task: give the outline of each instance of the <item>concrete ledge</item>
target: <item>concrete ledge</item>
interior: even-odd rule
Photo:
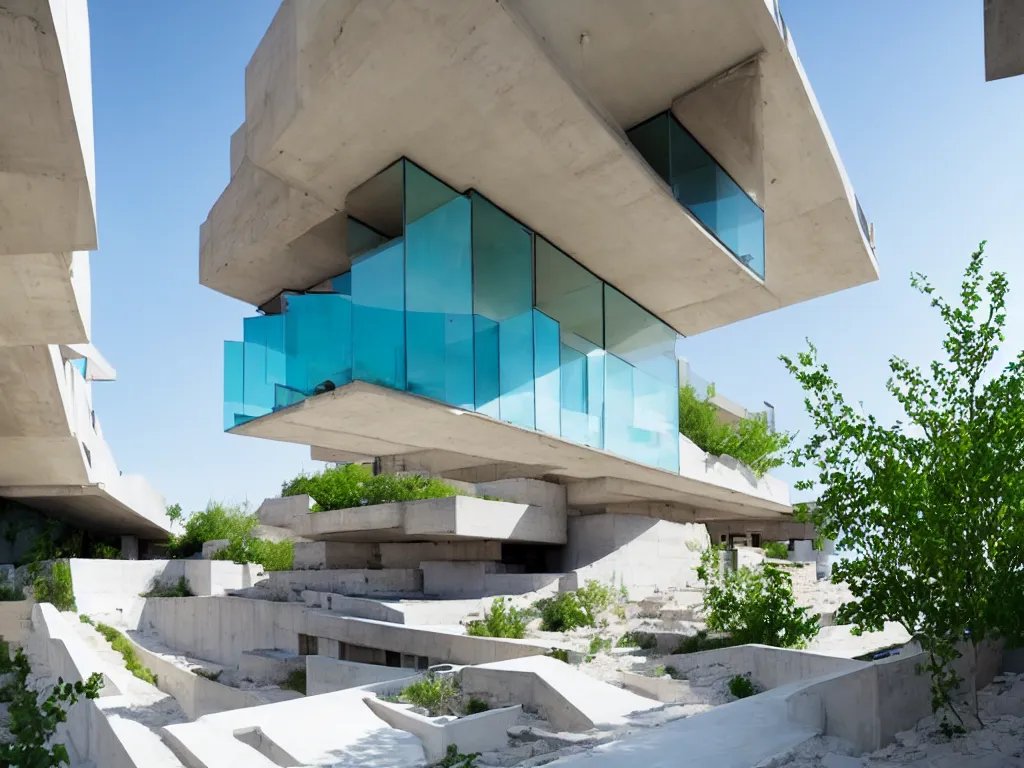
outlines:
[[[393,727],[412,733],[422,740],[429,761],[435,762],[443,758],[449,745],[457,746],[462,754],[495,750],[506,746],[508,742],[507,730],[516,723],[523,709],[517,705],[488,711],[456,719],[432,718],[413,712],[409,705],[391,703],[369,696],[364,702],[376,715]]]
[[[345,661],[319,655],[309,655],[305,657],[307,695],[315,695],[365,686],[375,683],[409,678],[410,669]]]
[[[682,704],[704,704],[704,697],[693,693],[688,680],[677,680],[667,676],[661,677],[655,677],[626,672],[621,672],[621,680],[625,688],[648,698],[652,698],[662,702]]]
[[[509,573],[501,571],[501,564],[480,562],[422,562],[421,566],[423,577],[423,594],[445,599],[460,598],[479,598],[502,595],[519,595],[540,592],[556,593],[565,574],[559,573]]]
[[[411,594],[418,595],[423,593],[423,573],[418,569],[339,569],[335,570],[277,571],[268,573],[269,582],[271,587],[336,593],[358,597],[375,595],[386,596],[406,595]]]

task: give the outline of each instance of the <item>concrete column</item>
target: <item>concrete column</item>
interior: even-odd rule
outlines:
[[[124,560],[139,560],[139,541],[137,536],[129,535],[121,535],[121,558]]]

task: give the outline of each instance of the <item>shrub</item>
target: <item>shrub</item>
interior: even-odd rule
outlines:
[[[294,544],[290,541],[273,542],[268,540],[254,538],[247,536],[241,539],[232,539],[228,546],[212,555],[215,560],[230,560],[237,563],[258,563],[267,571],[291,570],[294,558]]]
[[[449,676],[439,676],[429,672],[425,678],[403,689],[399,695],[400,699],[423,709],[432,717],[450,713],[459,693],[453,677]]]
[[[752,683],[747,677],[740,675],[734,675],[728,682],[728,688],[730,693],[735,697],[741,699],[754,695],[756,691]]]
[[[775,559],[788,560],[788,544],[785,542],[778,542],[770,541],[764,543],[762,547],[767,557]]]
[[[259,521],[255,514],[248,513],[240,506],[231,506],[211,501],[204,510],[192,513],[188,518],[180,535],[172,535],[168,547],[168,555],[172,558],[188,558],[201,552],[204,542],[219,539],[240,540],[251,534]]]
[[[590,642],[588,652],[589,655],[595,655],[600,652],[609,650],[612,646],[612,639],[599,636],[594,636]]]
[[[8,602],[25,600],[23,590],[11,583],[9,583],[7,571],[0,571],[0,602]]]
[[[155,578],[150,586],[150,590],[140,595],[141,597],[150,598],[189,597],[196,595],[191,589],[188,580],[184,577],[180,577],[177,582],[161,582]]]
[[[65,683],[62,678],[40,700],[36,690],[28,684],[30,669],[29,662],[20,648],[13,661],[13,669],[16,673],[16,686],[8,711],[9,719],[8,728],[14,740],[9,743],[0,743],[0,766],[31,766],[35,768],[51,768],[70,764],[70,757],[65,745],[53,741],[59,723],[67,722],[67,711],[81,698],[96,699],[103,684],[101,673],[94,673],[85,682]]]
[[[701,400],[692,386],[688,385],[679,389],[679,431],[704,451],[715,456],[729,455],[744,463],[759,477],[771,470],[784,464],[784,452],[792,441],[794,435],[784,432],[773,432],[765,415],[758,414],[742,419],[737,424],[721,424],[718,419],[718,409],[710,400],[716,394],[713,385],[708,387],[706,400]]]
[[[439,761],[431,766],[431,768],[477,768],[476,759],[481,753],[463,754],[458,751],[457,745],[449,745],[446,751],[446,755]]]
[[[112,560],[121,559],[121,550],[117,547],[107,543],[100,542],[94,545],[92,551],[92,557],[95,559],[108,559]]]
[[[582,606],[593,618],[599,613],[606,610],[615,600],[615,592],[612,587],[603,584],[595,580],[588,580],[583,587],[576,591],[577,598]]]
[[[492,603],[490,610],[486,612],[482,621],[472,621],[467,628],[467,634],[475,636],[495,637],[521,639],[525,637],[526,629],[526,622],[522,614],[517,608],[510,606],[506,609],[504,597],[498,597]]]
[[[297,669],[291,671],[283,682],[280,684],[280,688],[295,691],[306,696],[306,690],[307,682],[305,669]]]
[[[282,496],[308,494],[315,503],[312,511],[334,510],[404,501],[454,496],[460,494],[456,488],[437,479],[418,475],[373,474],[369,468],[355,463],[341,466],[327,468],[321,472],[308,475],[303,474],[284,483],[282,487]]]
[[[713,650],[721,648],[730,647],[737,644],[728,636],[710,637],[707,630],[699,630],[695,635],[683,638],[675,652],[677,654],[685,654],[708,650]]]
[[[91,625],[89,626],[94,626],[94,621],[89,616],[84,614],[80,614],[79,619],[81,623]]]
[[[569,663],[569,658],[568,651],[565,649],[555,648],[548,651],[545,655],[563,662],[564,663]]]
[[[195,674],[211,681],[216,682],[220,677],[223,671],[224,670],[211,671],[199,668],[194,670]],[[303,682],[303,694],[304,692],[304,680]]]
[[[98,623],[95,628],[110,644],[113,650],[121,654],[125,664],[126,669],[139,679],[154,686],[157,684],[157,676],[140,662],[136,655],[134,647],[129,639],[118,630],[103,623]]]
[[[471,697],[465,705],[465,715],[472,715],[484,712],[490,709],[489,704],[485,701],[475,697]]]
[[[47,573],[36,578],[33,584],[34,597],[37,603],[50,603],[60,611],[73,611],[77,610],[73,588],[70,564],[65,561],[56,561],[50,566]]]
[[[553,598],[545,598],[534,603],[534,607],[540,611],[542,621],[541,626],[542,631],[565,632],[580,627],[596,627],[596,616],[614,603],[616,594],[614,589],[595,580],[588,580],[582,588],[572,592],[561,592]]]
[[[617,643],[617,647],[637,647],[644,650],[656,648],[658,643],[655,635],[651,633],[639,631],[630,631],[621,636]]]
[[[808,615],[808,608],[797,606],[793,593],[789,575],[779,568],[767,563],[758,569],[743,568],[721,574],[719,567],[719,548],[712,547],[705,552],[697,575],[704,585],[704,606],[708,630],[727,633],[735,645],[754,643],[786,648],[803,647],[819,633],[818,615]]]

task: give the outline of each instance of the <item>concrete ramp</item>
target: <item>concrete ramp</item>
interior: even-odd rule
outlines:
[[[578,731],[619,726],[628,723],[631,715],[664,707],[661,702],[646,698],[597,680],[556,659],[542,656],[535,656],[463,668],[461,681],[464,693],[484,697],[493,704],[520,704],[538,709],[553,726],[561,730]]]
[[[365,692],[354,690],[326,694],[204,716],[192,723],[170,726],[164,728],[164,737],[188,768],[267,768],[284,765],[341,765],[347,768],[415,768],[426,764],[426,756],[421,742],[415,735],[391,727],[373,713],[364,703]]]

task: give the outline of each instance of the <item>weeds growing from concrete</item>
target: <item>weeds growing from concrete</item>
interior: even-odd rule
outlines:
[[[490,610],[486,611],[482,621],[473,621],[467,627],[467,634],[474,636],[520,639],[524,638],[526,633],[526,620],[522,613],[516,608],[510,605],[506,608],[504,597],[497,597],[491,605]]]
[[[139,679],[154,686],[157,684],[157,676],[139,661],[134,648],[130,640],[118,630],[103,623],[97,623],[96,629],[107,641],[116,652],[120,653],[124,661],[126,669]]]

